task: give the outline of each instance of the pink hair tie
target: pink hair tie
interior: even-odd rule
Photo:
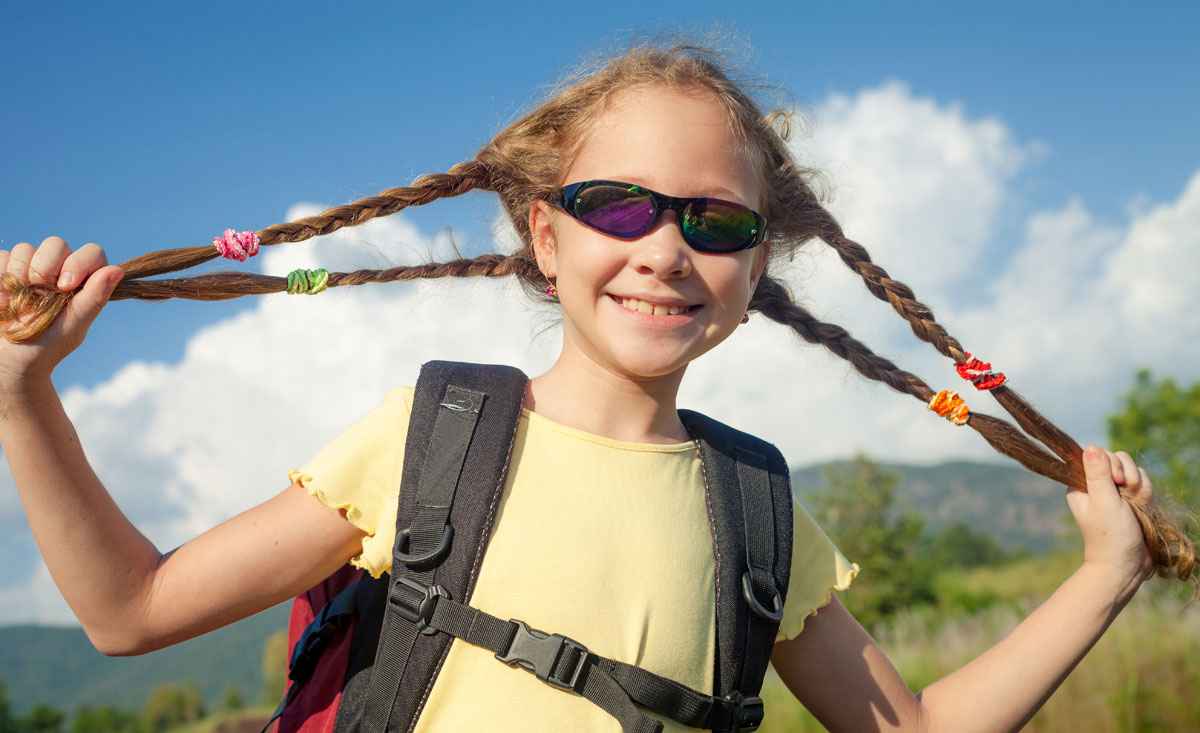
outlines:
[[[236,260],[242,262],[256,255],[259,249],[259,242],[256,232],[249,230],[240,233],[228,228],[222,235],[213,239],[213,245],[223,258]]]

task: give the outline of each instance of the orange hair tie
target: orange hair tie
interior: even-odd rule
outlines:
[[[966,424],[970,411],[963,400],[955,391],[947,390],[942,390],[932,397],[929,402],[929,408],[940,416],[946,418],[953,423],[960,426]]]

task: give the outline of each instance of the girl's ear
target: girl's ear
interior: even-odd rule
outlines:
[[[538,200],[531,204],[529,214],[529,227],[533,251],[540,270],[546,278],[556,278],[556,243],[553,230],[551,225],[552,211],[550,204],[544,201]]]

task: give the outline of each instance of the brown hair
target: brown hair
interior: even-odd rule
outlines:
[[[728,114],[730,125],[762,175],[765,200],[762,212],[770,223],[771,259],[788,258],[803,244],[814,238],[830,245],[876,297],[889,303],[919,337],[958,365],[968,361],[967,352],[905,284],[891,278],[860,245],[846,237],[813,188],[814,172],[798,167],[786,146],[788,112],[763,113],[746,91],[748,85],[734,81],[711,51],[686,44],[669,47],[638,45],[612,60],[567,78],[543,104],[505,128],[472,159],[442,173],[422,176],[408,186],[393,188],[305,219],[271,226],[257,232],[262,246],[298,242],[442,198],[479,190],[494,190],[524,243],[513,255],[490,254],[440,263],[329,274],[328,287],[440,277],[516,276],[536,295],[545,285],[533,255],[526,215],[534,202],[550,198],[607,101],[618,91],[654,85],[713,94]],[[1017,424],[973,411],[966,422],[996,450],[1031,470],[1068,486],[1085,486],[1080,446],[1007,386],[995,388],[992,393]],[[219,300],[287,290],[287,279],[251,273],[217,272],[182,278],[145,279],[199,265],[219,256],[213,246],[166,250],[143,255],[122,263],[126,278],[117,286],[112,298]],[[839,326],[820,321],[794,301],[784,284],[764,273],[749,307],[792,329],[808,342],[824,345],[864,375],[926,403],[936,394],[924,381],[873,352]],[[1195,551],[1178,520],[1154,503],[1147,505],[1127,497],[1138,519],[1159,575],[1194,581]],[[9,307],[1,315],[9,341],[25,341],[38,337],[53,321],[69,296],[40,286],[23,287],[9,276],[3,284],[11,292]]]

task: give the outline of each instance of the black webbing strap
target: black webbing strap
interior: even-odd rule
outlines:
[[[358,613],[357,584],[351,584],[323,606],[320,611],[303,631],[297,641],[290,658],[288,676],[293,682],[262,730],[266,731],[282,714],[287,705],[291,703],[310,679],[319,659],[328,643],[339,629],[355,617]]]
[[[485,397],[484,393],[451,385],[447,387],[440,404],[429,444],[430,448],[418,485],[416,512],[410,527],[397,526],[387,611],[384,615],[377,653],[370,680],[363,717],[362,730],[375,733],[386,731],[397,694],[420,629],[396,612],[398,599],[403,599],[405,582],[415,582],[424,586],[432,582],[435,568],[445,557],[453,538],[453,529],[448,520],[464,461],[482,409]]]
[[[716,639],[713,693],[736,705],[737,701],[761,715],[761,700],[757,699],[767,668],[790,576],[792,540],[791,486],[786,462],[775,446],[698,413],[680,409],[679,414],[684,426],[699,445],[716,561]]]
[[[745,537],[747,570],[742,577],[742,595],[753,613],[747,616],[747,632],[743,666],[743,670],[766,669],[777,628],[783,614],[783,602],[776,585],[773,569],[775,564],[775,533],[767,529],[774,529],[774,510],[767,459],[757,453],[738,447],[736,451],[738,481],[740,488]],[[743,685],[751,681],[743,671]]]
[[[525,622],[515,619],[506,621],[451,599],[440,586],[427,587],[411,580],[400,585],[401,592],[389,599],[396,604],[394,610],[424,633],[442,632],[492,651],[500,661],[522,667],[551,686],[574,691],[603,709],[619,721],[624,733],[660,733],[662,723],[645,716],[636,705],[641,705],[687,726],[724,731],[755,729],[762,719],[762,704],[758,698],[743,698],[739,695],[716,698],[641,668],[594,654],[574,639],[529,628]]]

